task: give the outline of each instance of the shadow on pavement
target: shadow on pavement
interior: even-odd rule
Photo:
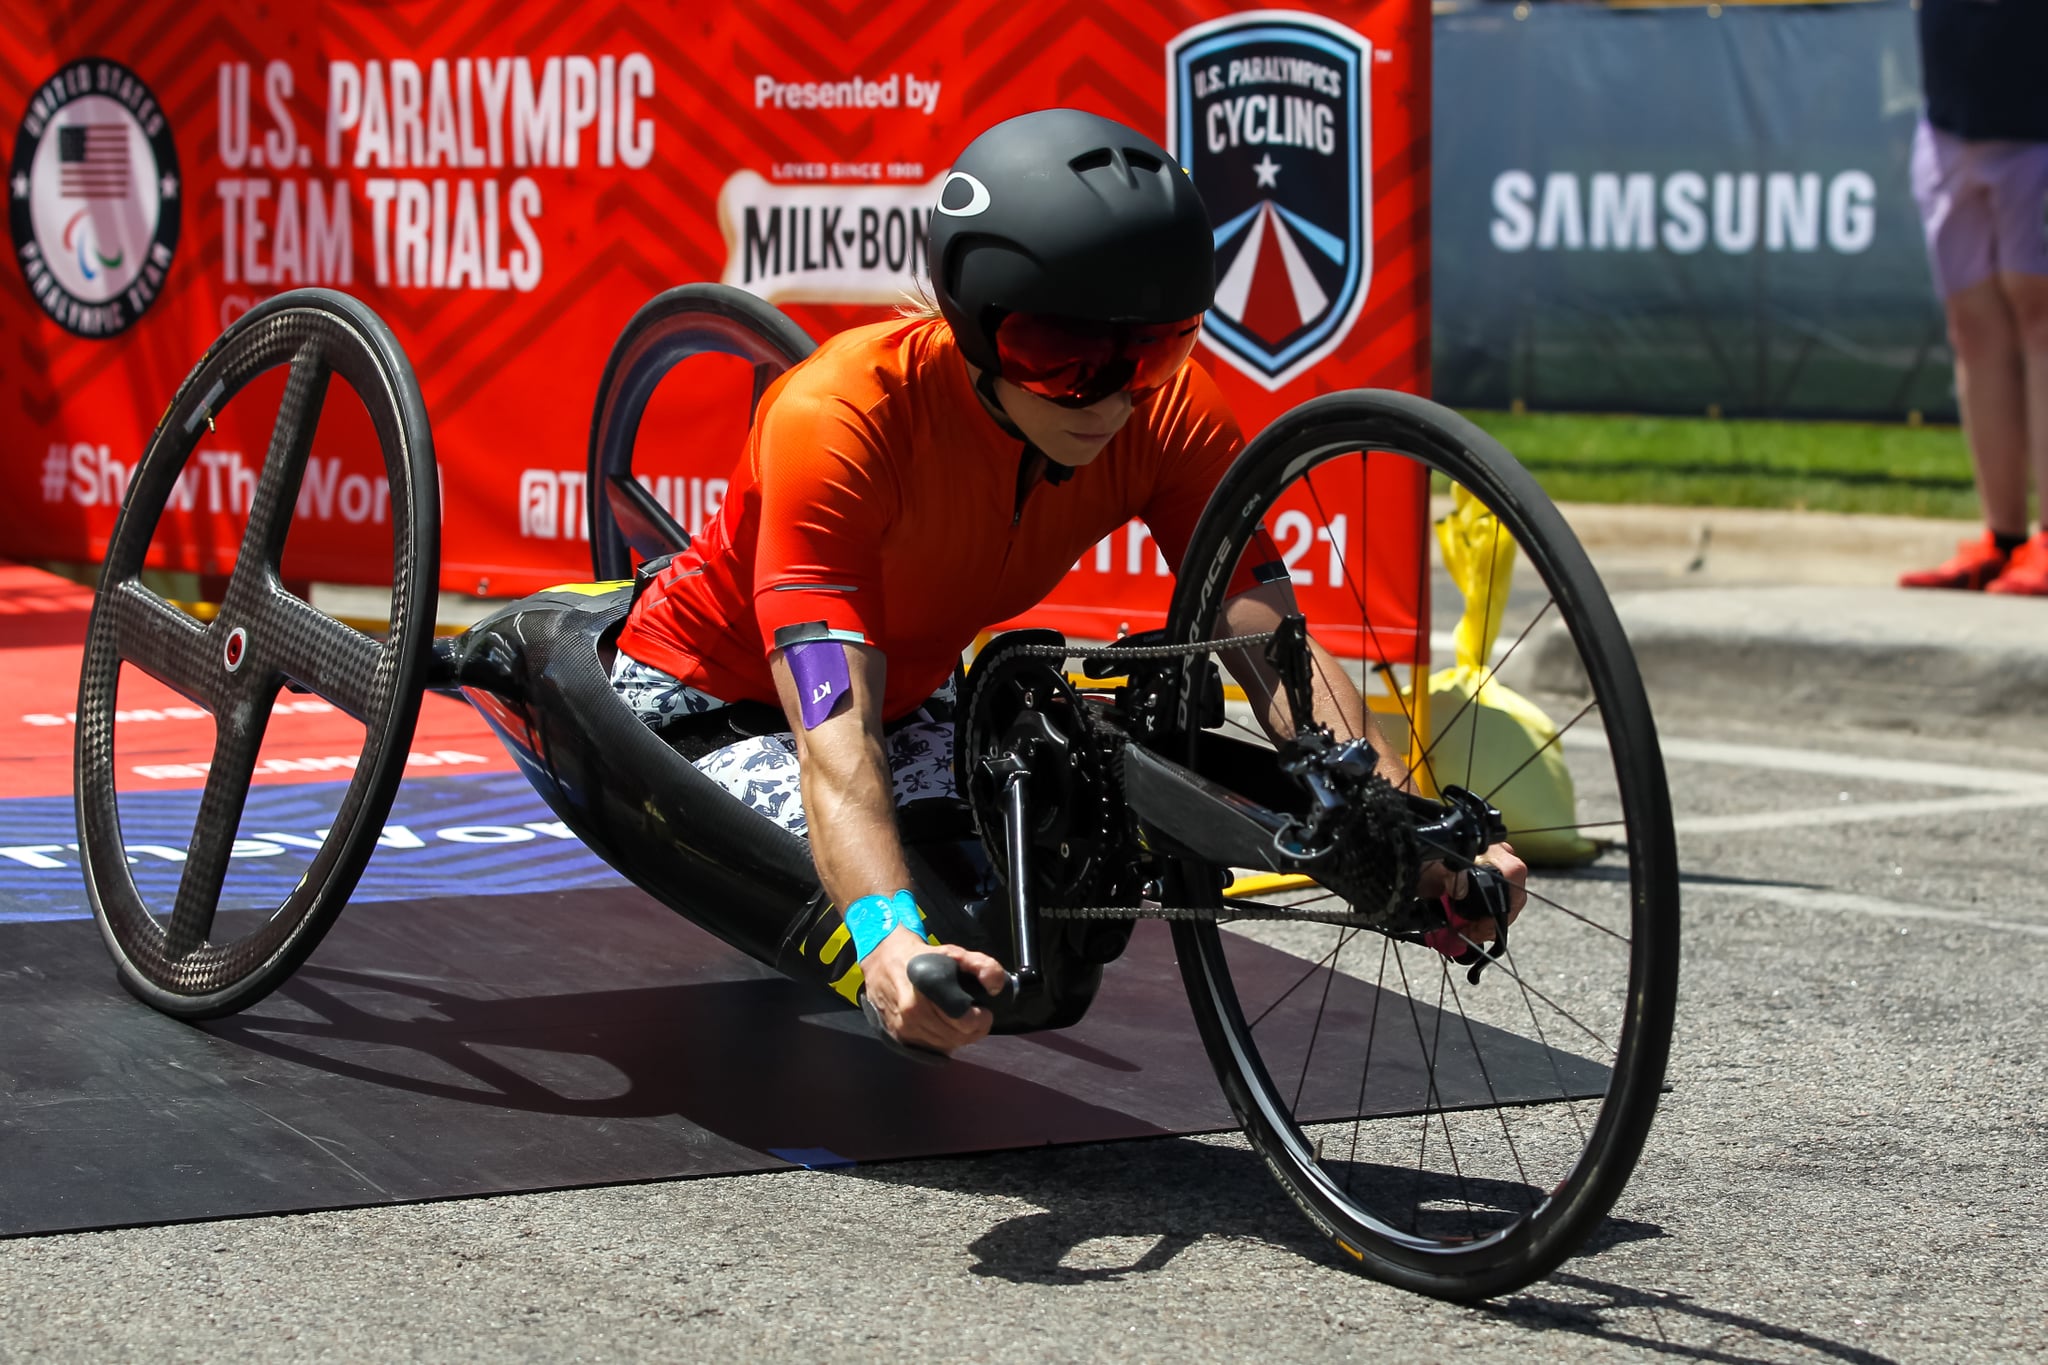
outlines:
[[[1777,1359],[1709,1346],[1694,1346],[1667,1339],[1660,1324],[1657,1335],[1643,1335],[1608,1322],[1608,1316],[1621,1311],[1677,1314],[1722,1328],[1734,1328],[1767,1341],[1800,1347],[1832,1359],[1864,1365],[1894,1365],[1893,1358],[1813,1334],[1700,1304],[1671,1291],[1635,1289],[1559,1270],[1537,1285],[1499,1302],[1480,1306],[1479,1310],[1537,1331],[1566,1331],[1679,1358],[1750,1365]],[[1597,1296],[1596,1301],[1547,1297],[1543,1291],[1556,1286]]]
[[[1248,1151],[1183,1138],[1019,1154],[970,1166],[923,1164],[861,1169],[862,1178],[1055,1205],[1005,1220],[971,1243],[975,1274],[1030,1284],[1075,1284],[1114,1280],[1159,1270],[1200,1238],[1253,1239],[1318,1262],[1350,1268],[1290,1202],[1261,1160]],[[1416,1172],[1360,1165],[1357,1178],[1404,1186],[1401,1198],[1428,1202],[1469,1197],[1502,1210],[1522,1207],[1530,1194],[1518,1184],[1468,1179],[1462,1190],[1446,1177],[1437,1189],[1418,1188]],[[1655,1225],[1609,1217],[1589,1241],[1588,1253],[1663,1235]],[[1111,1239],[1142,1249],[1123,1263],[1068,1265],[1081,1248]]]
[[[1350,1268],[1310,1226],[1251,1151],[1181,1137],[1015,1154],[971,1163],[910,1163],[859,1169],[856,1178],[1053,1205],[1002,1220],[971,1243],[972,1273],[1026,1285],[1077,1285],[1115,1281],[1160,1271],[1203,1237],[1255,1240],[1321,1264]],[[1774,1358],[1668,1339],[1660,1325],[1646,1334],[1615,1318],[1636,1313],[1672,1314],[1855,1365],[1892,1365],[1891,1358],[1808,1332],[1704,1305],[1671,1291],[1631,1287],[1586,1276],[1573,1269],[1620,1247],[1667,1236],[1657,1224],[1609,1216],[1565,1267],[1521,1292],[1469,1309],[1535,1333],[1567,1332],[1680,1358],[1742,1365]],[[1522,1198],[1520,1187],[1493,1181],[1492,1203],[1507,1208]],[[1096,1257],[1075,1254],[1096,1243],[1107,1243]],[[1386,1174],[1413,1181],[1415,1173],[1405,1171]]]

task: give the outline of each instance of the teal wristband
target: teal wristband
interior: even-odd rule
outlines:
[[[864,960],[896,927],[908,928],[921,939],[928,937],[925,921],[911,891],[905,889],[888,896],[874,894],[855,899],[841,914],[854,942],[857,960]]]

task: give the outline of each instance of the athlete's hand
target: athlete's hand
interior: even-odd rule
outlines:
[[[941,952],[974,974],[992,995],[1001,990],[1007,979],[1005,968],[992,957],[951,944],[931,945],[906,928],[896,928],[861,961],[867,995],[892,1036],[899,1042],[948,1054],[987,1035],[994,1021],[989,1011],[975,1006],[958,1018],[952,1018],[918,992],[907,977],[909,960],[924,953]]]
[[[1514,923],[1526,903],[1527,866],[1514,852],[1510,844],[1503,842],[1488,847],[1475,861],[1491,868],[1501,876],[1508,888],[1508,923]],[[1418,895],[1431,900],[1444,895],[1458,902],[1470,893],[1470,875],[1464,870],[1454,871],[1442,862],[1424,864],[1418,879]],[[1464,935],[1476,942],[1489,943],[1496,935],[1490,918],[1476,923]]]

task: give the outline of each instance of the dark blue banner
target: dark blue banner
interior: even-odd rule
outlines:
[[[1435,395],[1452,405],[1595,410],[1686,411],[1893,418],[1954,415],[1950,358],[1908,182],[1908,154],[1921,103],[1913,12],[1901,3],[1790,9],[1615,11],[1557,5],[1488,6],[1435,21],[1434,173]]]
[[[623,885],[625,881],[575,839],[516,772],[409,780],[400,789],[376,851],[353,895],[355,901],[391,901]],[[280,905],[305,872],[348,785],[341,782],[255,786],[248,796],[220,905],[224,908],[260,908]],[[61,797],[0,800],[0,923],[90,917],[76,843],[72,798]],[[136,884],[152,907],[169,910],[193,829],[200,791],[124,794],[119,804]]]

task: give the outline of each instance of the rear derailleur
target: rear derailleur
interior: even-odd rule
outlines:
[[[1481,852],[1506,837],[1502,814],[1476,794],[1454,784],[1443,788],[1441,803],[1398,791],[1378,773],[1378,755],[1362,737],[1338,741],[1323,724],[1298,725],[1294,737],[1281,746],[1279,766],[1308,796],[1310,806],[1275,833],[1275,845],[1304,871],[1360,909],[1374,904],[1390,907],[1374,926],[1393,936],[1427,944],[1469,971],[1468,980],[1476,985],[1486,966],[1507,952],[1509,910],[1508,885],[1496,870],[1476,861]],[[1311,663],[1304,620],[1299,615],[1286,617],[1265,654],[1279,675],[1293,716],[1312,716]],[[1461,897],[1415,895],[1422,867],[1432,863],[1465,871],[1468,890]],[[1465,931],[1490,919],[1493,930],[1491,945],[1481,949]]]

